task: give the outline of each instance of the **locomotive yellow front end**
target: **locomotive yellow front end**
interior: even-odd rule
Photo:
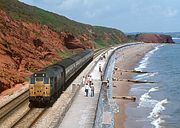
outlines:
[[[38,74],[33,74],[33,75],[30,79],[29,94],[29,101],[32,103],[49,103],[51,95],[50,92],[50,81],[48,77],[47,78],[45,73],[40,73]]]

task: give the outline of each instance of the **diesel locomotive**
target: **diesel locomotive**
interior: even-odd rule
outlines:
[[[30,103],[37,105],[38,104],[49,104],[55,101],[60,95],[67,87],[66,83],[71,79],[73,75],[79,71],[82,67],[86,65],[91,61],[92,61],[94,55],[94,51],[90,49],[87,49],[77,54],[58,62],[43,69],[31,75],[30,79],[29,92],[29,99]]]

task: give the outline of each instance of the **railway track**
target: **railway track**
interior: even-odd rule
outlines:
[[[29,101],[25,101],[15,108],[13,108],[15,109],[4,116],[0,119],[0,127],[7,128],[11,128],[9,127],[16,128],[28,128],[34,125],[39,118],[40,117],[44,114],[43,113],[48,109],[46,108],[30,108],[29,105]]]
[[[100,49],[95,51],[93,59],[94,58],[95,59],[97,57],[102,53],[105,51],[106,51],[111,48],[106,48],[104,49]]]
[[[23,114],[22,115],[17,121],[13,123],[11,127],[14,128],[27,128],[32,127],[35,122],[40,118],[38,117],[41,117],[46,110],[46,108],[29,108],[31,109],[27,110],[27,112]]]
[[[24,92],[9,102],[4,105],[0,107],[0,120],[5,116],[12,111],[22,103],[23,103],[23,102],[28,100],[29,93],[28,90]]]

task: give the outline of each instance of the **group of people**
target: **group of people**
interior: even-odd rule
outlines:
[[[86,76],[88,77],[83,76],[83,82],[82,80],[85,90],[85,96],[88,97],[90,95],[92,98],[94,95],[94,85],[92,81],[92,76],[90,75]]]

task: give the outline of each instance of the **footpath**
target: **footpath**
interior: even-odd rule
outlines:
[[[73,101],[70,108],[69,109],[66,113],[59,127],[60,128],[92,128],[94,124],[98,102],[99,97],[101,88],[101,82],[102,84],[101,78],[101,74],[99,71],[99,65],[101,65],[101,68],[104,69],[109,56],[111,52],[109,51],[105,53],[105,55],[106,57],[102,59],[94,60],[94,62],[92,62],[97,64],[91,69],[88,69],[91,71],[87,72],[88,71],[82,72],[81,77],[80,79],[76,79],[73,83],[81,83],[82,81],[82,76],[92,75],[92,82],[94,83],[95,91],[94,97],[91,97],[90,94],[87,98],[85,95],[85,90],[84,86],[80,88]],[[102,58],[101,55],[100,57]]]

